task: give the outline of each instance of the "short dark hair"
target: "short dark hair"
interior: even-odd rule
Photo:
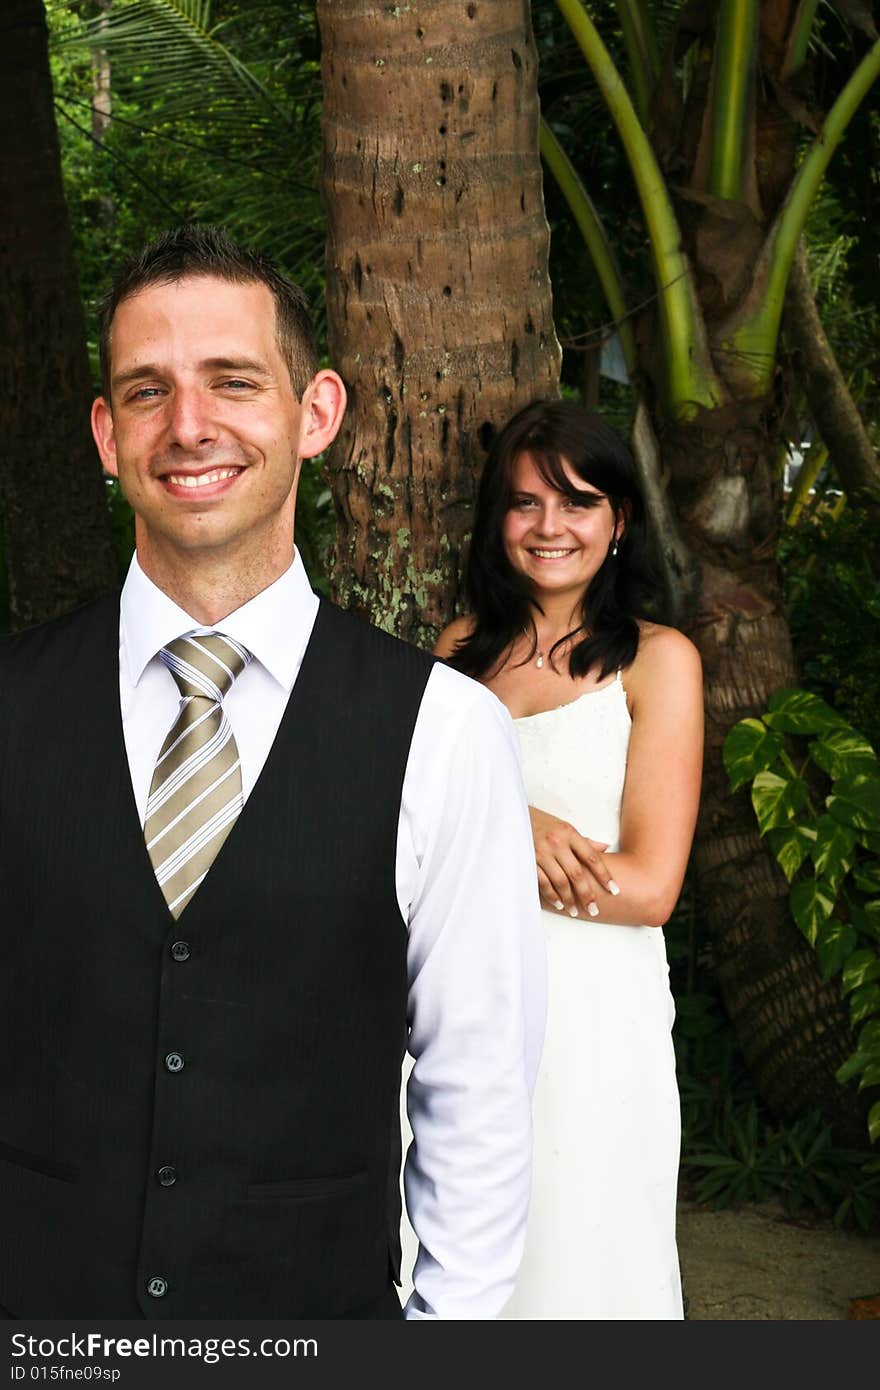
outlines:
[[[576,499],[580,493],[565,471],[566,462],[578,478],[607,495],[616,519],[626,520],[615,554],[609,553],[583,595],[580,627],[556,643],[549,656],[568,639],[574,638],[568,662],[571,677],[583,677],[596,666],[600,679],[635,659],[639,638],[638,618],[645,615],[644,600],[655,582],[648,553],[644,502],[634,460],[613,429],[599,417],[571,401],[537,401],[520,410],[492,440],[479,484],[466,579],[466,592],[475,626],[452,655],[451,664],[477,678],[490,674],[519,635],[532,633],[533,645],[528,661],[538,648],[533,611],[541,609],[524,577],[513,568],[504,549],[503,524],[512,500],[511,476],[517,460],[527,451],[544,480],[559,492]]]
[[[300,397],[317,369],[317,358],[308,301],[303,291],[283,274],[268,258],[241,247],[221,228],[208,225],[187,224],[159,235],[140,252],[125,262],[99,305],[99,351],[103,394],[110,400],[110,357],[112,322],[119,305],[149,286],[173,283],[192,276],[211,276],[236,284],[263,283],[269,290],[275,302],[277,341],[288,368],[294,392]]]

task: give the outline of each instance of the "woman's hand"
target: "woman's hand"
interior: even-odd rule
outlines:
[[[567,910],[572,917],[583,915],[596,918],[600,913],[596,897],[600,888],[616,896],[619,890],[601,853],[609,847],[582,835],[569,823],[536,807],[529,807],[529,811],[535,851],[540,895],[544,906],[559,911]]]

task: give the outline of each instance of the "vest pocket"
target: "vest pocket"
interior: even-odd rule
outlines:
[[[316,1200],[328,1197],[336,1197],[361,1189],[369,1182],[369,1170],[363,1170],[354,1174],[348,1175],[294,1179],[250,1184],[247,1189],[246,1201],[280,1200]]]
[[[18,1167],[66,1182],[79,1182],[79,1169],[73,1165],[59,1162],[53,1159],[24,1150],[0,1141],[0,1159]]]

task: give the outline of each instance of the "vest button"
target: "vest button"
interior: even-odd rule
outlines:
[[[164,1297],[168,1290],[168,1285],[166,1280],[161,1277],[153,1277],[148,1281],[146,1286],[148,1294],[155,1298],[159,1298]]]
[[[159,1168],[156,1175],[160,1185],[167,1187],[174,1185],[177,1180],[177,1175],[176,1168],[170,1165],[166,1165]]]
[[[188,942],[184,941],[175,941],[171,947],[171,956],[177,962],[183,962],[189,959],[191,955],[191,950]]]
[[[166,1070],[170,1073],[176,1073],[182,1070],[185,1064],[182,1056],[177,1052],[171,1052],[164,1058],[164,1063]]]

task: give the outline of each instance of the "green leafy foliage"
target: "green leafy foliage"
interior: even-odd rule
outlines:
[[[827,172],[825,182],[813,204],[807,228],[811,279],[823,327],[833,345],[835,356],[871,436],[877,443],[880,420],[880,302],[877,289],[876,248],[873,241],[877,194],[876,181],[863,178],[863,170],[876,168],[880,139],[880,104],[875,89],[857,112],[847,132],[847,136]],[[829,6],[816,15],[822,36],[821,82],[831,70],[848,66],[839,46],[844,27],[828,23]],[[876,733],[862,713],[853,712],[853,721],[876,739]],[[837,50],[833,57],[826,44]]]
[[[790,903],[795,920],[800,929],[811,945],[816,946],[820,929],[829,921],[835,900],[830,896],[826,886],[821,881],[808,877],[799,881],[793,886],[790,896]]]
[[[831,1131],[816,1111],[786,1127],[762,1122],[757,1103],[753,1100],[739,1107],[727,1102],[714,1132],[712,1146],[685,1157],[685,1166],[697,1179],[697,1197],[723,1207],[738,1201],[762,1201],[775,1196],[793,1214],[808,1206],[831,1213],[837,1226],[853,1220],[865,1230],[873,1225],[880,1195],[880,1178],[861,1152],[834,1146]]]
[[[763,718],[742,720],[730,733],[723,748],[725,765],[733,790],[751,783],[751,797],[758,823],[791,886],[789,901],[794,922],[816,952],[822,977],[827,980],[839,975],[842,994],[849,999],[850,1018],[857,1040],[856,1051],[837,1074],[842,1085],[858,1080],[860,1090],[880,1085],[880,766],[870,741],[820,696],[810,691],[785,689],[775,693]],[[871,1107],[868,1128],[872,1142],[880,1135],[880,1102]]]
[[[810,853],[817,837],[816,832],[810,827],[794,825],[769,830],[766,837],[787,879],[791,883],[797,871]]]
[[[830,887],[836,891],[851,862],[853,851],[857,842],[857,837],[846,825],[836,822],[831,816],[821,815],[818,820],[816,828],[815,851],[813,856],[816,869],[828,882]]]
[[[318,301],[323,282],[323,219],[316,176],[320,142],[320,63],[314,6],[261,0],[117,0],[104,16],[71,0],[48,0],[54,82],[66,188],[80,257],[84,297],[88,303],[104,286],[109,266],[161,230],[186,220],[221,223],[245,243],[272,256]],[[98,60],[108,63],[112,96],[104,128],[97,135],[93,122],[93,69]]]
[[[739,1052],[719,994],[711,944],[703,933],[688,883],[678,909],[664,930],[676,1007],[674,1035],[678,1080],[682,1103],[682,1183],[689,1195],[720,1208],[744,1201],[779,1200],[791,1214],[810,1209],[833,1218],[838,1225],[875,1229],[880,1210],[880,1166],[875,1159],[835,1143],[832,1131],[818,1113],[810,1113],[791,1123],[780,1123],[768,1114],[756,1093]],[[862,1030],[862,1045],[866,1050],[880,1044],[880,1017],[875,1017]],[[853,929],[832,919],[825,925],[833,942],[836,928],[848,934]],[[880,1134],[880,1101],[868,1120]],[[850,1080],[858,1076],[861,1059],[850,1070]]]
[[[810,748],[810,757],[820,768],[833,778],[839,778],[849,771],[856,770],[863,765],[869,773],[876,760],[873,748],[863,736],[847,728],[832,731],[824,738],[813,743]]]
[[[761,720],[748,718],[739,722],[730,733],[725,749],[725,763],[733,791],[752,779],[759,773],[768,770],[776,763],[783,749],[782,738]]]
[[[855,1027],[880,1012],[880,985],[870,984],[853,990],[850,1002],[850,1009],[851,1021]]]
[[[871,560],[880,552],[880,527],[864,514],[848,507],[837,517],[821,504],[821,494],[817,494],[817,508],[796,527],[785,527],[780,546],[789,622],[804,686],[822,697],[854,730],[859,730],[869,751],[880,748],[880,581]],[[873,753],[845,747],[846,733],[829,730],[810,750],[822,770],[838,778],[840,771],[828,766],[838,750],[845,755],[852,772],[865,757],[870,763]]]
[[[858,938],[855,928],[849,923],[841,922],[834,919],[827,919],[818,929],[815,944],[822,977],[828,979],[841,970],[855,948]]]
[[[842,777],[835,783],[835,794],[829,797],[827,803],[830,813],[839,821],[858,830],[876,833],[880,827],[880,777],[875,773],[855,772]]]
[[[799,778],[785,778],[772,771],[766,770],[757,773],[753,781],[752,800],[762,834],[771,829],[790,825],[809,800],[807,785]]]
[[[764,717],[764,721],[769,728],[786,733],[803,734],[820,734],[831,733],[845,726],[845,721],[820,697],[806,690],[794,689],[784,689],[774,693],[770,700],[768,712]]]

